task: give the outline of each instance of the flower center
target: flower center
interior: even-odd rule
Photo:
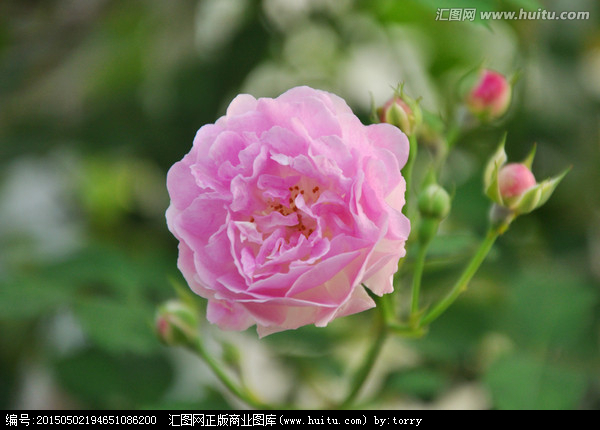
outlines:
[[[275,211],[286,217],[296,214],[297,219],[297,223],[292,225],[286,225],[289,233],[299,232],[307,238],[316,230],[317,223],[310,211],[310,206],[317,201],[321,193],[321,187],[312,181],[301,179],[297,185],[288,187],[289,195],[287,201],[283,202],[278,198],[274,199],[272,198],[268,201],[265,209],[260,215],[268,215]],[[250,217],[250,222],[254,222],[254,217]],[[299,195],[302,198],[298,199]]]

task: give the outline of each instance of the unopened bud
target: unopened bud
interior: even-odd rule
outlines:
[[[484,190],[486,195],[497,205],[511,212],[511,219],[518,215],[528,213],[541,206],[548,200],[569,169],[557,176],[550,178],[538,183],[531,171],[531,167],[535,153],[535,146],[523,162],[506,164],[507,158],[504,148],[505,140],[504,137],[498,149],[489,160],[484,173]]]
[[[501,196],[506,200],[520,195],[530,188],[536,185],[536,181],[534,176],[526,165],[519,163],[510,163],[503,166],[498,173],[498,184]]]
[[[511,86],[506,77],[499,73],[485,68],[481,72],[478,80],[469,92],[466,98],[466,103],[470,111],[482,121],[487,121],[499,118],[507,111],[511,100],[512,92]]]
[[[187,345],[194,341],[197,335],[198,317],[194,309],[190,306],[178,300],[171,300],[159,307],[155,322],[156,331],[159,338],[164,344],[172,346],[175,345]]]
[[[422,216],[426,218],[433,218],[441,220],[447,216],[450,210],[451,203],[450,202],[450,197],[446,191],[439,185],[434,183],[429,185],[422,190],[418,198],[418,209]]]
[[[414,134],[422,122],[422,113],[418,101],[407,96],[403,91],[402,85],[394,96],[376,111],[380,122],[394,125],[408,135]]]
[[[448,194],[442,187],[435,183],[432,183],[424,188],[420,193],[418,197],[418,208],[421,215],[421,219],[418,230],[418,239],[421,244],[427,244],[434,238],[437,233],[438,227],[442,219],[446,217],[450,210],[450,198]]]
[[[407,134],[411,133],[414,126],[414,114],[408,105],[403,101],[397,97],[394,97],[387,102],[380,110],[380,121],[386,123],[394,125]]]

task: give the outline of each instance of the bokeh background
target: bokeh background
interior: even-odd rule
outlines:
[[[484,232],[489,204],[482,195],[481,169],[505,130],[508,134],[508,158],[520,160],[537,141],[535,176],[543,180],[571,165],[572,169],[546,206],[518,220],[500,240],[463,297],[419,340],[394,339],[388,343],[365,394],[381,392],[380,400],[363,407],[454,409],[599,409],[600,403],[600,4],[597,0],[200,0],[3,0],[0,4],[0,408],[237,408],[241,405],[222,393],[204,364],[183,350],[163,347],[153,335],[153,322],[156,305],[176,295],[174,286],[184,283],[176,267],[177,243],[166,228],[164,212],[169,203],[164,181],[167,169],[189,151],[196,129],[217,119],[237,93],[274,97],[294,85],[305,84],[339,93],[367,123],[372,103],[383,104],[399,82],[431,112],[444,112],[456,94],[455,85],[460,75],[482,64],[506,74],[520,73],[510,113],[498,127],[479,127],[463,135],[449,159],[443,182],[454,191],[453,211],[433,246],[424,282],[424,301],[446,292]],[[349,366],[356,365],[368,341],[371,312],[338,320],[325,329],[307,327],[258,340],[255,332],[225,334],[204,323],[201,328],[212,350],[241,370],[265,399],[287,397],[311,407],[324,395],[337,396]],[[435,21],[439,7],[475,8],[479,11],[588,11],[589,20]],[[294,390],[299,381],[309,381],[308,389]]]

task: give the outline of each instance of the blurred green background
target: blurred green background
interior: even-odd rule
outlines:
[[[600,409],[600,18],[600,3],[595,0],[175,0],[3,0],[0,4],[0,408],[224,408],[241,406],[221,392],[205,365],[184,351],[163,347],[152,334],[155,306],[175,295],[173,284],[184,283],[176,267],[177,243],[166,228],[164,212],[169,203],[164,181],[167,169],[189,151],[196,129],[217,119],[237,93],[274,97],[292,86],[306,84],[338,93],[366,122],[372,102],[383,104],[399,82],[431,112],[443,112],[462,73],[482,64],[507,74],[520,72],[510,113],[499,127],[480,127],[464,135],[449,159],[444,183],[455,191],[453,211],[433,246],[424,282],[424,301],[446,292],[484,232],[489,205],[482,193],[482,166],[506,130],[509,159],[520,160],[537,141],[536,177],[542,179],[574,166],[545,207],[517,221],[500,240],[465,294],[422,340],[395,339],[388,342],[366,393],[382,392],[379,403],[364,403],[365,407],[459,409]],[[326,329],[307,327],[258,340],[254,331],[224,334],[204,323],[202,329],[215,353],[229,357],[265,399],[291,396],[303,405],[316,405],[320,394],[337,395],[348,364],[355,365],[367,341],[371,312],[337,320]],[[479,11],[588,11],[589,20],[435,21],[438,7],[475,8]],[[311,377],[311,389],[289,390]]]

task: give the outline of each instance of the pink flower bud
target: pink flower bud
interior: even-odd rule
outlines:
[[[483,120],[489,120],[498,118],[504,114],[507,110],[511,100],[512,89],[505,76],[492,70],[484,69],[481,73],[478,81],[468,94],[466,102],[471,112]]]
[[[498,183],[501,196],[505,199],[519,196],[529,189],[536,185],[536,180],[533,174],[526,165],[519,163],[509,163],[502,167],[498,173]]]
[[[387,101],[384,105],[377,110],[377,115],[381,123],[387,123],[395,126],[408,135],[412,135],[421,124],[422,120],[422,113],[417,100],[415,100],[407,96],[400,87],[394,96]]]
[[[506,226],[515,216],[528,213],[543,205],[550,197],[569,170],[568,168],[561,174],[538,183],[530,170],[535,153],[535,146],[526,158],[520,163],[506,163],[507,157],[504,147],[506,135],[502,140],[498,149],[488,162],[484,174],[484,192],[495,204],[491,215],[494,223],[502,221]]]

